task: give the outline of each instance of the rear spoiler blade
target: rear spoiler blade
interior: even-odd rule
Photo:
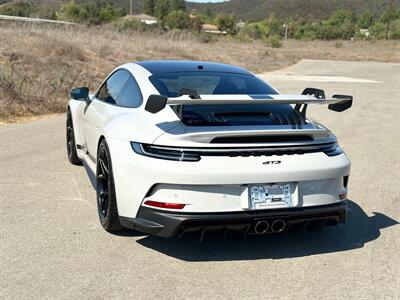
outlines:
[[[160,95],[151,95],[148,100],[145,107],[146,111],[153,113],[157,113],[163,109],[168,105],[174,106],[181,105],[224,105],[243,104],[248,105],[271,104],[292,104],[298,107],[302,105],[316,104],[321,105],[329,105],[329,109],[340,112],[352,107],[352,96],[340,95],[333,95],[332,98],[319,98],[309,95],[272,95],[252,96],[252,97],[245,95],[200,95],[200,99],[194,99],[187,95],[184,95],[180,97],[170,98]]]

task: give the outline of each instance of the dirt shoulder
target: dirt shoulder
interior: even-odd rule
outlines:
[[[215,61],[242,66],[258,73],[280,69],[294,64],[303,59],[318,59],[389,62],[400,62],[400,41],[378,41],[374,42],[364,41],[300,41],[290,40],[284,43],[282,48],[272,48],[261,42],[242,43],[228,37],[213,40],[207,43],[202,39],[190,33],[157,34],[133,32],[123,33],[106,28],[71,28],[67,29],[31,26],[8,25],[0,27],[0,107],[0,122],[6,123],[28,118],[64,112],[68,97],[68,90],[74,86],[88,86],[92,89],[96,89],[106,75],[117,66],[128,61],[160,59],[178,59]]]

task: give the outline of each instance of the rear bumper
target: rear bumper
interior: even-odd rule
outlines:
[[[123,139],[108,139],[112,160],[118,210],[120,216],[134,219],[139,218],[138,213],[145,200],[151,200],[171,203],[186,204],[185,209],[176,212],[189,214],[206,213],[242,212],[244,207],[241,203],[241,187],[247,185],[258,185],[268,183],[294,183],[298,185],[298,202],[295,206],[307,207],[332,204],[339,202],[339,196],[345,189],[342,177],[350,175],[350,162],[345,154],[330,157],[322,152],[298,155],[233,157],[227,156],[204,156],[199,162],[185,162],[157,159],[140,155],[134,152],[130,144]],[[282,162],[277,165],[264,163],[271,160],[278,160]]]
[[[305,207],[254,211],[247,211],[220,213],[173,213],[141,206],[136,218],[120,217],[121,223],[124,227],[140,231],[149,234],[164,237],[180,236],[188,232],[216,230],[220,230],[225,232],[230,230],[246,232],[246,234],[254,232],[254,226],[258,221],[263,220],[272,221],[278,219],[283,219],[289,227],[295,224],[306,222],[319,221],[324,221],[333,224],[344,223],[346,219],[347,209],[347,204],[345,200],[334,204],[309,207]]]

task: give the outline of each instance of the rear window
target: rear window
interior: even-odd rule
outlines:
[[[181,107],[176,111],[185,125],[190,126],[248,126],[271,125],[286,125],[301,124],[303,121],[301,116],[294,111],[291,105],[267,105],[269,104],[251,105],[236,104],[234,105],[186,105]]]
[[[178,73],[165,73],[151,76],[150,80],[159,92],[161,94],[170,97],[179,97],[181,89],[187,89],[196,90],[198,94],[245,94],[249,95],[270,94],[277,94],[277,92],[269,85],[265,82],[252,75],[232,73],[199,72],[198,72],[182,72]]]
[[[297,123],[301,122],[300,117],[293,110],[292,105],[270,105],[266,104],[254,105],[232,104],[234,105],[192,105],[176,106],[173,108],[184,124],[188,126],[242,126],[275,125],[284,125]],[[183,72],[179,73],[167,73],[150,76],[150,80],[162,96],[163,95],[170,97],[179,97],[181,89],[195,90],[200,95],[222,94],[235,95],[239,95],[243,94],[247,95],[254,96],[255,100],[265,95],[277,94],[277,91],[265,82],[252,75],[229,73],[199,72]]]

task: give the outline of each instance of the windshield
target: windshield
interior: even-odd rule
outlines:
[[[181,72],[179,73],[165,73],[151,76],[150,80],[162,96],[163,95],[170,97],[179,97],[181,89],[186,89],[195,90],[199,95],[204,94],[247,94],[245,95],[278,94],[270,85],[252,75],[233,73],[200,72]]]

